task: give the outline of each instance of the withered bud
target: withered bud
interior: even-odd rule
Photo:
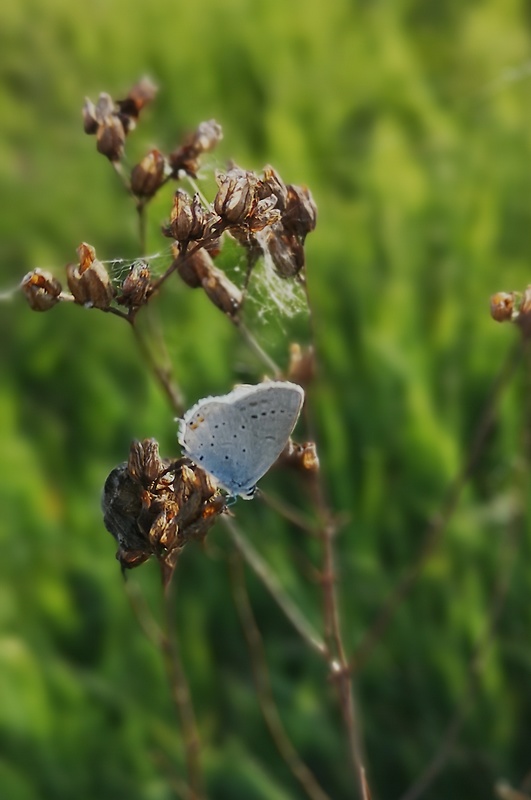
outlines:
[[[203,247],[189,255],[185,254],[176,255],[177,264],[176,269],[183,281],[192,288],[203,288],[206,294],[213,304],[232,318],[235,318],[242,302],[243,297],[240,289],[226,276],[224,272],[215,266],[211,257]]]
[[[196,193],[192,200],[186,192],[180,189],[175,192],[173,207],[170,216],[170,223],[162,229],[165,236],[172,238],[182,244],[202,238],[205,231],[205,214],[198,194]]]
[[[218,173],[216,179],[219,189],[214,201],[214,208],[217,214],[228,224],[235,225],[244,222],[254,209],[256,202],[255,191],[258,181],[254,173],[244,171],[238,168],[234,168],[225,173]]]
[[[299,444],[290,439],[277,462],[279,466],[287,466],[307,474],[317,472],[320,467],[316,444],[312,442],[308,442]]]
[[[514,293],[509,293],[501,292],[492,296],[490,300],[490,310],[491,316],[495,321],[502,322],[511,320],[513,314],[515,303]]]
[[[279,222],[281,218],[281,214],[280,210],[276,208],[277,198],[275,195],[270,195],[269,197],[259,200],[247,220],[247,227],[251,233],[256,233]]]
[[[282,213],[285,209],[288,198],[288,190],[277,171],[272,166],[268,165],[264,168],[263,177],[260,181],[257,188],[257,194],[260,199],[274,195],[277,199],[276,206]]]
[[[117,557],[124,570],[137,566],[153,555],[158,559],[165,586],[171,578],[180,551],[191,540],[203,540],[219,515],[225,510],[226,500],[212,484],[207,474],[188,459],[182,458],[175,462],[160,458],[156,441],[151,439],[132,443],[128,462],[120,465],[111,472],[106,481],[102,501],[105,526],[119,543]]]
[[[125,126],[127,132],[130,132],[134,127],[141,111],[144,107],[154,99],[158,91],[158,87],[148,78],[144,77],[132,87],[127,96],[124,100],[119,100],[116,104],[122,116],[129,118]]]
[[[21,283],[21,288],[31,308],[36,311],[47,311],[59,302],[62,289],[60,282],[53,276],[51,272],[36,268],[25,275]]]
[[[69,264],[66,268],[68,286],[76,302],[82,305],[106,310],[110,305],[114,295],[114,290],[108,272],[102,263],[95,258],[95,248],[83,242],[77,250],[79,264]]]
[[[214,149],[223,137],[222,127],[216,120],[212,119],[200,123],[198,127],[190,138],[190,145],[198,155],[202,153],[208,152]]]
[[[302,349],[298,343],[292,343],[289,348],[290,356],[287,379],[304,387],[312,383],[315,378],[316,368],[315,352],[312,346]]]
[[[213,266],[208,274],[202,281],[202,285],[209,299],[222,311],[232,318],[236,317],[242,302],[243,297],[240,289],[220,270]]]
[[[134,166],[131,175],[131,191],[138,197],[152,197],[164,182],[167,175],[167,163],[163,154],[159,150],[155,149],[149,152],[141,161],[140,163]]]
[[[177,179],[181,171],[194,178],[197,177],[197,172],[199,168],[199,157],[204,153],[212,150],[223,137],[221,126],[214,119],[200,123],[195,131],[186,138],[182,145],[169,155],[169,161],[173,176]]]
[[[116,299],[117,303],[126,306],[131,309],[135,309],[140,307],[146,303],[150,296],[152,284],[151,279],[151,271],[147,263],[143,261],[139,261],[132,265],[128,274],[122,284],[120,292]]]
[[[301,238],[303,243],[307,234],[315,229],[317,218],[317,207],[308,188],[288,184],[287,189],[288,194],[287,198],[285,211],[283,215],[282,220],[285,229]]]
[[[305,260],[304,247],[298,237],[293,234],[282,232],[282,228],[276,226],[268,231],[267,242],[267,247],[277,274],[283,278],[291,278],[299,274],[305,266]]]
[[[113,162],[121,160],[123,153],[126,131],[122,120],[111,97],[106,93],[101,93],[95,106],[90,99],[86,98],[83,110],[84,131],[89,134],[97,134],[97,150]]]

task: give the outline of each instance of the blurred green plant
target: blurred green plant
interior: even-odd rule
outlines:
[[[171,150],[176,134],[214,116],[222,122],[234,157],[246,164],[274,163],[282,175],[311,186],[320,207],[319,229],[308,245],[308,283],[314,301],[321,375],[316,397],[320,455],[332,505],[353,519],[336,540],[347,653],[358,652],[386,604],[420,558],[426,524],[444,505],[448,490],[467,460],[476,424],[512,350],[511,330],[495,326],[485,312],[490,294],[526,287],[529,255],[529,27],[524,2],[355,4],[339,1],[325,13],[318,2],[248,6],[239,1],[178,9],[165,2],[131,11],[123,2],[77,6],[56,0],[50,3],[3,4],[0,29],[2,49],[0,180],[6,201],[0,221],[4,289],[9,290],[28,269],[60,264],[81,240],[95,242],[101,259],[139,257],[132,217],[111,174],[98,169],[73,112],[84,94],[126,85],[142,66],[163,86],[162,100],[147,122],[160,148]],[[3,470],[2,680],[11,701],[0,713],[3,749],[0,789],[7,797],[171,797],[183,766],[160,658],[141,637],[124,601],[110,538],[103,535],[97,496],[110,466],[122,460],[132,438],[156,437],[164,454],[173,454],[176,441],[164,398],[149,381],[118,320],[101,316],[98,327],[66,303],[49,315],[30,315],[14,300],[0,317],[5,366],[0,398],[4,454]],[[404,793],[435,764],[425,796],[487,797],[501,776],[518,786],[528,770],[529,664],[528,382],[527,368],[505,383],[480,457],[444,531],[357,673],[371,787],[381,797]],[[184,555],[179,590],[182,654],[209,744],[204,761],[216,797],[299,796],[263,729],[225,573],[191,551]],[[248,585],[286,727],[323,785],[335,786],[343,769],[337,720],[325,718],[312,690],[323,674],[252,578]],[[221,314],[214,318],[205,298],[174,285],[170,296],[158,298],[157,315],[176,319],[167,345],[192,398],[225,392],[232,383],[227,364],[237,364],[242,380],[253,370],[247,351]],[[293,565],[306,564],[298,533],[256,502],[242,526],[307,615],[313,593]],[[158,577],[148,564],[133,576],[158,614]],[[147,227],[147,252],[153,253],[167,206],[156,198]],[[264,326],[261,337],[277,359],[283,336]],[[225,553],[221,535],[211,545],[212,560]],[[493,621],[497,623],[478,660],[477,651]],[[290,338],[302,340],[297,320]],[[351,797],[343,783],[335,796]],[[506,601],[494,615],[497,596]]]

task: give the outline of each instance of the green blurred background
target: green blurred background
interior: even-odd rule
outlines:
[[[135,213],[113,172],[82,131],[80,111],[84,96],[122,95],[145,73],[160,85],[159,97],[127,144],[131,164],[153,145],[170,150],[184,132],[212,116],[223,125],[225,138],[208,165],[222,167],[229,157],[248,169],[273,164],[287,182],[308,184],[320,209],[318,228],[307,240],[308,279],[315,306],[322,375],[316,391],[322,459],[332,505],[349,519],[337,543],[346,644],[353,653],[384,600],[419,552],[428,519],[436,514],[466,454],[489,389],[518,333],[489,319],[488,300],[493,291],[524,288],[531,273],[531,17],[525,0],[385,0],[170,2],[4,0],[0,10],[0,236],[1,290],[8,291],[35,265],[60,275],[82,240],[95,245],[100,258],[139,256]],[[7,800],[170,799],[176,776],[183,774],[183,755],[160,655],[142,636],[128,603],[110,537],[103,528],[98,500],[107,473],[126,456],[131,439],[155,436],[165,457],[176,453],[174,417],[139,359],[126,326],[116,318],[66,305],[35,315],[19,295],[1,305],[1,326],[0,797]],[[356,678],[370,781],[376,798],[399,798],[431,762],[454,721],[462,722],[426,798],[489,798],[501,777],[518,786],[531,768],[531,589],[529,481],[529,385],[523,369],[506,389],[478,469],[464,492],[443,540]],[[178,620],[203,740],[210,798],[280,799],[304,797],[272,744],[258,711],[247,651],[233,604],[225,556],[230,549],[222,528],[215,528],[207,552],[191,547],[183,559],[178,589]],[[332,798],[352,798],[344,737],[323,666],[301,643],[259,584],[248,580],[286,728]],[[236,380],[260,380],[261,373],[227,321],[199,295],[174,282],[157,306],[188,401],[229,390]],[[257,502],[235,507],[243,528],[311,619],[319,625],[319,593],[304,573],[308,543]],[[281,323],[287,338],[282,346],[276,325],[260,328],[261,342],[285,363],[286,342],[306,335],[303,316]],[[159,574],[151,562],[129,576],[159,614]],[[167,245],[158,232],[172,198],[171,188],[151,209],[148,251]],[[499,598],[504,604],[476,670],[471,666]],[[307,500],[293,481],[292,499],[304,509]],[[282,486],[273,475],[263,485],[281,494]]]

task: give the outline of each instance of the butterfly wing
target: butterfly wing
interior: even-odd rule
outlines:
[[[243,386],[224,396],[202,400],[186,413],[180,429],[179,440],[189,457],[213,476],[217,483],[232,495],[248,495],[256,483],[269,469],[283,450],[297,421],[304,398],[304,392],[298,385],[287,382],[269,382],[254,386]]]

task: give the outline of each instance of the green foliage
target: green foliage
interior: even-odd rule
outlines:
[[[0,85],[1,289],[10,289],[35,265],[59,274],[82,240],[94,244],[101,259],[138,257],[135,213],[113,172],[81,130],[80,109],[85,95],[120,94],[145,72],[161,84],[160,96],[127,145],[131,164],[155,143],[169,149],[202,119],[218,118],[226,135],[209,166],[234,158],[244,168],[273,164],[287,182],[308,184],[319,206],[319,225],[307,242],[308,281],[315,308],[321,377],[315,389],[321,458],[333,507],[348,520],[337,541],[342,609],[349,652],[358,647],[383,602],[419,553],[428,521],[440,510],[451,482],[466,460],[477,418],[517,332],[489,320],[488,297],[496,291],[525,288],[531,249],[531,137],[529,12],[523,0],[446,3],[295,0],[291,2],[150,3],[7,0],[0,10],[2,81]],[[2,378],[0,383],[1,489],[0,640],[0,796],[10,798],[169,800],[185,762],[160,656],[143,637],[127,603],[112,540],[102,525],[99,498],[106,474],[126,457],[131,439],[155,436],[164,456],[177,455],[173,416],[141,362],[127,327],[111,316],[62,305],[47,314],[33,314],[19,296],[1,306]],[[503,396],[487,446],[442,540],[356,678],[371,785],[377,797],[399,797],[430,762],[460,707],[470,702],[456,745],[426,796],[486,798],[502,776],[517,784],[529,770],[530,642],[529,383],[520,375]],[[220,525],[210,533],[208,554],[190,546],[179,569],[178,616],[185,662],[206,748],[206,769],[211,799],[279,800],[304,796],[270,741],[258,709],[248,656],[233,605],[225,557],[230,548]],[[322,663],[307,651],[259,584],[249,578],[250,593],[264,640],[283,721],[301,753],[334,799],[351,797],[345,741]],[[189,401],[228,390],[237,379],[259,380],[262,374],[229,324],[204,298],[175,280],[154,311],[165,323],[173,365]],[[319,603],[301,568],[306,544],[274,513],[255,502],[236,506],[241,526],[312,620],[319,625]],[[487,629],[500,583],[507,587],[497,629],[475,675],[471,663]],[[167,247],[158,228],[170,209],[170,189],[151,209],[148,252]],[[131,575],[158,614],[159,574],[150,563]],[[257,328],[263,346],[286,363],[280,332],[273,322]],[[282,322],[288,340],[305,336],[305,319]],[[263,483],[274,491],[284,488],[272,474]],[[286,496],[304,497],[295,479]]]

